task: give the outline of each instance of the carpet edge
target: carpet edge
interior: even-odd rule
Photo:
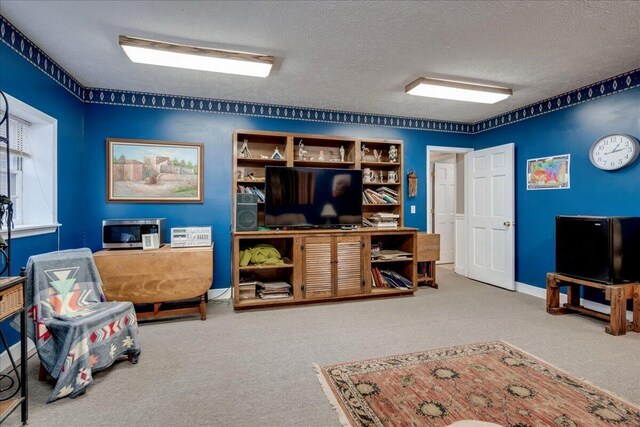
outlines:
[[[593,383],[590,381],[573,373],[532,354],[529,352],[509,342],[502,340],[497,340],[523,353],[541,363],[549,366],[561,373],[570,377],[572,377],[589,386],[599,390],[613,398],[622,402],[640,411],[640,405],[623,398],[611,391]]]
[[[348,418],[346,413],[337,399],[331,388],[331,387],[322,371],[322,369],[318,364],[314,363],[313,368],[320,383],[323,391],[328,400],[330,404],[338,415],[338,419],[340,423],[343,427],[353,427],[351,423]]]

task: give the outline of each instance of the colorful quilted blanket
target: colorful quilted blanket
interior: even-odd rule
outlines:
[[[35,343],[41,362],[52,377],[57,379],[54,389],[48,399],[48,403],[63,397],[75,397],[83,393],[92,380],[92,373],[110,366],[118,356],[125,354],[131,355],[133,363],[137,362],[140,351],[137,322],[133,305],[129,302],[105,302],[101,281],[90,250],[86,248],[54,252],[30,257],[26,268],[27,304],[28,313],[33,322],[28,322],[28,335]]]

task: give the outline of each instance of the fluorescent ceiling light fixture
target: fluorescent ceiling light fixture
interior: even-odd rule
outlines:
[[[119,43],[132,62],[147,64],[216,72],[259,77],[268,77],[274,62],[274,57],[266,55],[190,46],[119,35]]]
[[[420,78],[406,86],[405,90],[407,94],[436,98],[464,101],[491,104],[498,102],[507,98],[512,95],[512,90],[507,88],[483,85],[447,80],[428,78]]]

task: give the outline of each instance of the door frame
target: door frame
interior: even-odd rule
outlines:
[[[468,174],[468,158],[467,154],[475,150],[472,148],[442,146],[428,146],[426,148],[426,171],[427,176],[426,213],[426,232],[433,232],[434,225],[432,224],[430,211],[433,192],[433,180],[431,176],[430,166],[432,153],[440,152],[465,155],[464,162],[464,173],[465,179],[463,193],[463,208],[465,213],[463,226],[464,232],[462,238],[466,241],[466,230],[467,226],[466,217],[469,201],[468,187],[466,184],[466,178]],[[466,277],[468,276],[466,261],[459,265],[458,262],[459,259],[457,249],[454,249],[454,264],[456,273],[460,274]],[[466,260],[466,252],[463,259]],[[456,186],[456,193],[458,190],[458,186]],[[455,248],[459,247],[456,243]]]
[[[426,232],[433,232],[433,226],[430,213],[433,189],[433,181],[431,177],[430,162],[431,164],[431,153],[440,152],[455,154],[467,154],[475,150],[472,148],[450,147],[440,146],[426,146],[426,166],[425,170],[427,171],[426,204],[427,208],[426,217]],[[466,185],[464,187],[464,211],[466,214],[468,201],[467,194],[468,189]],[[465,158],[464,167],[465,179],[466,181],[467,167],[466,156]]]

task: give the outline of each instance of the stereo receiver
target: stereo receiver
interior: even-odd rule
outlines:
[[[171,247],[175,248],[211,246],[212,242],[212,232],[211,227],[179,227],[175,228],[171,228]]]

